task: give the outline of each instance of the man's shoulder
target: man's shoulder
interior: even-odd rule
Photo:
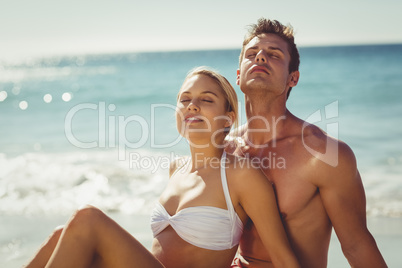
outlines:
[[[308,155],[311,170],[314,170],[315,176],[310,177],[314,181],[316,177],[321,182],[326,182],[324,178],[331,179],[337,178],[338,181],[341,178],[347,178],[346,173],[353,177],[357,172],[357,168],[356,159],[353,151],[350,146],[343,141],[333,137],[315,125],[309,124],[305,129],[302,135],[302,144],[304,153]]]
[[[354,156],[352,149],[343,141],[337,138],[330,135],[319,127],[313,124],[305,123],[302,129],[300,137],[301,143],[305,149],[317,157],[321,154],[325,154],[334,153],[341,157],[349,157]]]

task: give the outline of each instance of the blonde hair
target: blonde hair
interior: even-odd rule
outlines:
[[[226,111],[233,112],[235,116],[233,121],[231,125],[235,131],[238,127],[238,102],[237,95],[234,89],[228,80],[224,76],[220,74],[216,71],[208,67],[204,66],[199,66],[189,71],[184,81],[185,82],[190,78],[197,75],[203,75],[207,76],[215,81],[222,90],[225,97],[226,103]],[[224,132],[229,132],[230,128]]]

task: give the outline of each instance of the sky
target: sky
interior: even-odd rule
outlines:
[[[301,46],[395,43],[402,43],[402,0],[339,0],[335,1],[317,0],[255,0],[251,1],[225,0],[205,0],[201,1],[181,0],[114,0],[33,0],[0,0],[0,60],[17,58],[75,54],[150,51],[189,50],[211,49],[240,48],[247,26],[255,22],[261,17],[276,19],[285,24],[291,23],[296,32],[296,43]]]

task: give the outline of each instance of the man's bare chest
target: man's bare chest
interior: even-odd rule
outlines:
[[[265,150],[263,154],[252,156],[250,157],[258,157],[260,160],[260,167],[264,172],[267,178],[273,185],[276,193],[278,205],[281,213],[289,217],[294,216],[310,208],[319,194],[316,186],[311,183],[311,177],[315,175],[311,169],[307,160],[299,154],[297,154],[288,148],[283,148],[277,147],[269,150]]]

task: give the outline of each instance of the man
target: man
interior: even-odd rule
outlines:
[[[237,74],[237,83],[245,95],[246,111],[248,121],[247,126],[230,151],[253,159],[252,163],[259,163],[268,178],[275,187],[279,209],[291,244],[302,266],[306,268],[321,268],[327,266],[327,256],[331,233],[333,227],[341,244],[343,252],[352,267],[387,267],[377,247],[374,239],[366,227],[366,211],[365,194],[353,152],[345,143],[330,137],[322,130],[296,117],[287,110],[286,104],[291,88],[297,85],[299,78],[299,54],[294,41],[292,28],[275,21],[260,19],[245,38],[240,56],[240,64]],[[264,248],[256,232],[252,222],[248,222],[245,227],[239,250],[239,258],[235,260],[237,267],[273,267],[268,253]]]

